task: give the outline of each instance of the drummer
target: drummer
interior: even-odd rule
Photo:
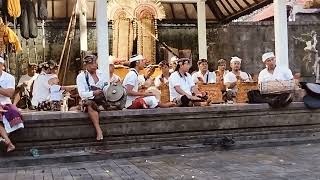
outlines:
[[[224,80],[224,85],[226,86],[227,90],[227,100],[230,101],[236,96],[237,88],[236,86],[238,81],[243,82],[247,82],[251,81],[251,78],[249,74],[245,72],[241,71],[241,61],[243,60],[238,57],[232,57],[230,62],[230,66],[232,70],[225,75]]]
[[[160,107],[170,107],[174,105],[175,104],[161,104],[157,98],[156,98],[154,93],[146,91],[147,92],[140,92],[138,91],[139,87],[139,80],[138,78],[139,74],[138,72],[144,68],[145,62],[145,58],[141,55],[136,55],[131,58],[130,59],[130,71],[126,76],[123,82],[123,85],[126,89],[128,95],[125,107],[129,109],[144,109]]]
[[[88,112],[89,118],[92,122],[96,131],[96,140],[100,142],[103,138],[103,132],[100,126],[99,119],[99,115],[100,107],[106,109],[106,105],[105,100],[103,93],[103,87],[105,86],[105,82],[103,82],[102,72],[98,70],[97,57],[94,55],[88,55],[83,58],[83,63],[86,69],[80,73],[77,77],[76,83],[77,85],[79,94],[82,100],[82,111]]]
[[[293,76],[291,70],[288,68],[281,68],[277,66],[276,65],[276,60],[275,56],[273,52],[269,52],[262,55],[262,61],[266,66],[266,68],[262,70],[259,74],[258,79],[258,83],[270,81],[279,80],[292,80],[293,78]]]
[[[200,82],[204,84],[211,84],[216,83],[216,76],[215,72],[210,72],[208,69],[208,61],[205,59],[200,59],[197,63],[199,71],[192,74],[192,78],[195,84],[198,84],[196,83]]]
[[[289,68],[276,66],[276,58],[273,52],[269,52],[262,55],[262,62],[265,64],[266,68],[262,70],[259,74],[258,78],[258,82],[259,84],[264,83],[266,83],[274,81],[284,81],[293,80],[293,76],[291,71]],[[267,94],[263,95],[257,93],[253,99],[257,99],[255,100],[261,99],[258,101],[252,103],[256,103],[267,102],[271,107],[275,108],[284,107],[290,104],[292,101],[293,96],[289,93],[283,93],[279,94]]]

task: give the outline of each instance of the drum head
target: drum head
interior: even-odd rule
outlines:
[[[307,83],[306,86],[307,91],[308,91],[312,92],[310,93],[317,96],[318,97],[320,97],[320,85],[319,84],[311,83]]]
[[[118,101],[124,96],[125,92],[125,91],[124,87],[120,84],[110,84],[110,85],[107,89],[105,93],[105,98],[106,96],[107,101],[114,102]]]
[[[320,99],[307,95],[303,98],[303,100],[306,106],[307,107],[311,109],[319,109],[320,107]]]

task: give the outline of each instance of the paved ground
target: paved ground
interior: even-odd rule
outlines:
[[[85,180],[98,179],[135,179],[139,180],[148,179],[222,179],[241,179],[245,180],[258,179],[272,180],[281,179],[303,180],[320,179],[320,144],[309,144],[306,145],[249,149],[226,151],[222,151],[201,153],[157,156],[115,160],[107,160],[95,162],[87,162],[67,164],[57,164],[48,166],[26,167],[20,168],[0,169],[0,180],[41,180],[45,179],[64,180],[81,179]]]

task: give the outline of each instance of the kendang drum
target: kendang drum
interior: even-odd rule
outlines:
[[[125,89],[121,84],[115,83],[111,83],[109,87],[103,89],[104,95],[109,106],[110,105],[111,107],[115,107],[119,110],[122,110],[125,106],[127,97],[127,93]]]
[[[294,80],[285,80],[279,81],[281,80],[277,80],[275,81],[271,81],[263,82],[259,84],[259,89],[261,94],[275,94],[290,93],[294,92],[295,88],[295,84]]]
[[[205,92],[207,92],[209,100],[212,102],[210,103],[214,103],[218,104],[219,103],[223,103],[224,101],[223,102],[223,97],[221,89],[221,84],[215,83],[217,84],[208,84],[198,83],[198,87],[200,91]]]
[[[238,88],[235,100],[238,103],[247,103],[249,101],[248,96],[248,92],[254,90],[258,90],[258,83],[256,82],[237,82],[237,90]]]

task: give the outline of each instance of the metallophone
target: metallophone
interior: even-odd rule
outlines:
[[[237,85],[236,85],[238,90],[237,91],[237,92],[235,100],[237,103],[246,103],[248,102],[248,98],[247,94],[248,92],[253,90],[257,90],[259,89],[258,86],[258,82],[254,81],[249,82],[245,82],[237,81]]]
[[[209,84],[197,83],[199,90],[203,92],[207,92],[209,98],[212,104],[216,104],[223,103],[223,95],[221,89],[221,83]]]

